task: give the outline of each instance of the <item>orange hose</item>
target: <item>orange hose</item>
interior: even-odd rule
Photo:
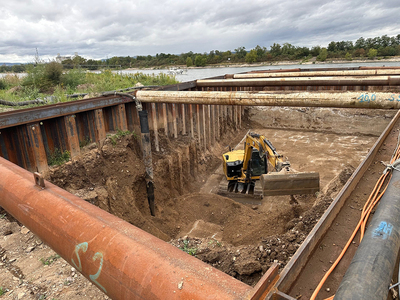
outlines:
[[[366,224],[370,214],[372,210],[375,206],[376,204],[381,198],[386,190],[388,185],[386,185],[384,189],[378,197],[378,192],[379,192],[387,177],[389,173],[388,173],[381,175],[381,176],[378,181],[377,184],[380,182],[379,187],[376,193],[373,198],[374,200],[371,205],[370,204],[366,211],[363,211],[362,215],[363,221],[361,226],[360,243],[364,235],[365,231]],[[389,181],[391,177],[392,176],[390,176]]]
[[[382,197],[386,190],[392,174],[389,172],[385,172],[387,173],[382,174],[375,185],[373,190],[370,195],[363,208],[360,219],[357,225],[350,238],[346,244],[342,251],[336,260],[325,274],[314,291],[310,299],[311,300],[315,300],[315,299],[323,285],[329,276],[338,264],[344,255],[354,238],[361,226],[360,239],[360,243],[365,233],[365,228],[369,217],[373,209]],[[395,161],[400,157],[400,144],[390,162],[391,164]],[[332,300],[335,295],[325,299],[326,300]],[[386,185],[381,192],[382,186],[386,181]],[[386,179],[390,173],[389,179],[387,181]]]

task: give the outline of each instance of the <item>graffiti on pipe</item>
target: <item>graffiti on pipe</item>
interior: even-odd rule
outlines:
[[[375,101],[376,99],[376,95],[374,94],[371,95],[367,94],[364,94],[360,95],[357,99],[361,101],[359,101],[360,103],[364,102],[368,102]]]
[[[394,101],[400,102],[400,95],[392,94],[390,98],[386,100],[393,102]]]
[[[92,256],[93,261],[100,260],[98,272],[92,275],[89,274],[89,276],[93,283],[94,283],[106,293],[108,292],[106,290],[97,280],[101,273],[103,265],[103,254],[99,252],[96,252],[93,257]],[[88,249],[88,244],[86,241],[75,246],[75,250],[74,252],[77,258],[77,260],[78,264],[77,265],[73,258],[71,260],[72,264],[81,272],[82,272],[82,264],[80,256],[80,251],[84,252],[85,254]]]
[[[389,238],[391,234],[393,229],[393,225],[389,223],[382,221],[377,228],[373,231],[372,236],[375,238],[381,238],[384,240],[388,239],[388,236]]]
[[[376,100],[377,98],[376,94],[361,94],[357,99],[360,103],[365,102],[372,102]],[[389,97],[391,98],[385,99],[386,100],[392,102],[397,101],[395,102],[400,102],[400,94],[393,94]]]

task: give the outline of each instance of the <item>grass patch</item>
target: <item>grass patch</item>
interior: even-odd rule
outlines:
[[[81,148],[82,148],[92,143],[92,141],[89,137],[85,137],[84,140],[79,142],[80,149]]]
[[[60,258],[60,255],[56,254],[54,255],[53,255],[45,259],[43,258],[40,259],[44,266],[45,265],[49,265],[54,262],[59,258]]]
[[[189,254],[190,255],[195,256],[197,252],[198,249],[196,248],[190,248],[189,245],[189,240],[187,239],[182,241],[183,245],[184,246],[180,247],[181,250]]]
[[[110,140],[113,146],[115,146],[116,145],[118,140],[125,136],[129,135],[133,135],[136,140],[138,138],[137,134],[133,131],[132,132],[128,130],[127,131],[123,131],[119,129],[117,129],[117,133],[113,135],[108,135],[108,137]]]
[[[2,287],[0,287],[0,296],[4,295],[6,293],[6,289],[5,289]]]
[[[55,148],[54,152],[50,153],[48,159],[48,165],[50,166],[57,165],[61,165],[69,161],[71,156],[69,151],[64,151],[63,153],[60,149],[56,148]]]
[[[20,78],[15,75],[7,75],[0,80],[0,99],[16,102],[38,99],[49,99],[49,96],[53,96],[53,102],[60,102],[72,101],[81,99],[83,97],[73,98],[67,98],[66,94],[84,94],[95,95],[107,91],[111,91],[133,87],[139,82],[144,85],[169,85],[178,83],[174,76],[162,73],[157,75],[146,75],[142,73],[129,73],[113,72],[110,70],[105,70],[99,73],[86,72],[81,69],[72,69],[61,73],[58,64],[53,62],[49,64],[40,64],[36,66],[31,65],[27,70],[27,76]],[[17,108],[29,108],[25,106]],[[50,105],[52,102],[48,101]]]

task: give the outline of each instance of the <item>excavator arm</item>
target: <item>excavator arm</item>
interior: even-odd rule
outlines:
[[[276,149],[269,140],[266,139],[266,137],[255,133],[249,133],[246,137],[244,148],[243,164],[242,173],[240,180],[244,182],[248,182],[251,180],[257,180],[261,174],[268,174],[268,165],[266,159],[267,159],[273,168],[273,172],[280,172],[284,167],[288,172],[291,164],[287,161],[283,161],[282,156],[277,153]],[[256,172],[254,173],[255,165],[258,167]]]

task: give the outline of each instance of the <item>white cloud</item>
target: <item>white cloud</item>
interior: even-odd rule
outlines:
[[[66,55],[76,52],[85,57],[96,59],[115,56],[153,55],[157,53],[208,52],[212,50],[233,50],[241,45],[249,49],[257,45],[269,47],[275,42],[280,43],[288,42],[295,45],[308,46],[318,45],[327,46],[330,41],[355,40],[360,37],[373,37],[385,34],[397,36],[399,25],[398,17],[400,10],[400,2],[396,0],[386,0],[378,2],[369,0],[355,0],[350,2],[342,0],[330,1],[318,0],[288,1],[255,0],[241,1],[237,0],[229,1],[189,0],[161,1],[155,0],[143,1],[113,0],[109,1],[79,0],[64,1],[48,0],[0,0],[0,61],[11,62],[23,62],[32,61],[37,47],[41,56],[54,57],[59,53]]]

